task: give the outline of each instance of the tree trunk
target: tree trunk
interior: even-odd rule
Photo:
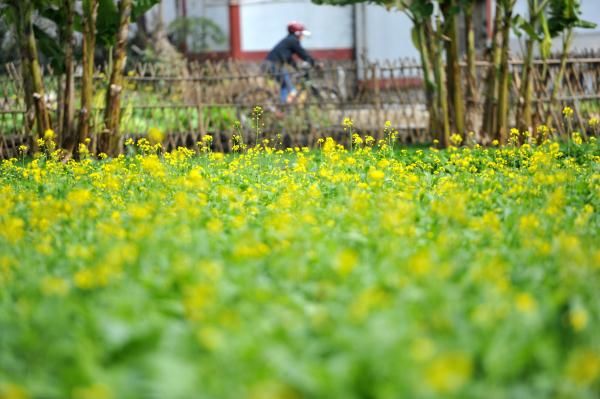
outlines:
[[[45,100],[45,95],[43,79],[40,65],[38,55],[36,40],[34,35],[31,8],[27,14],[27,16],[24,20],[25,22],[28,53],[31,71],[32,80],[34,92],[33,96],[34,100],[38,135],[42,137],[47,130],[51,129],[51,124]]]
[[[500,1],[496,1],[493,36],[492,41],[492,45],[490,53],[490,65],[487,73],[486,84],[483,123],[483,133],[490,137],[496,136],[495,128],[496,126],[498,93],[499,69],[501,54],[500,49],[502,14],[502,9]]]
[[[444,17],[444,32],[447,39],[445,42],[446,64],[447,90],[448,99],[447,102],[452,105],[448,108],[452,111],[452,125],[454,132],[464,136],[465,132],[464,125],[464,97],[461,73],[459,62],[458,33],[454,8],[456,6],[455,1],[446,0],[441,6],[441,10]]]
[[[66,23],[62,35],[62,39],[65,57],[65,84],[63,98],[63,104],[62,119],[60,127],[61,141],[61,145],[69,154],[72,153],[76,140],[73,134],[74,132],[74,59],[73,55],[74,41],[74,0],[63,0],[63,5],[66,18]]]
[[[566,69],[566,65],[569,54],[570,47],[572,42],[572,35],[573,31],[570,27],[566,32],[563,41],[563,45],[562,49],[561,60],[559,70],[554,80],[551,94],[550,99],[550,106],[547,118],[547,125],[550,126],[552,119],[552,111],[556,106],[559,87],[560,87],[564,78],[564,74]],[[559,115],[561,114],[561,110],[559,110]]]
[[[92,110],[94,67],[94,57],[96,37],[96,25],[98,6],[98,0],[83,0],[83,49],[82,62],[83,70],[81,94],[81,106],[79,118],[79,144],[85,143],[86,139],[90,137],[90,117]]]
[[[526,45],[526,58],[523,66],[521,86],[519,98],[523,101],[517,108],[517,119],[520,132],[532,131],[532,89],[533,91],[531,75],[533,68],[533,57],[534,43],[532,38],[528,38]]]
[[[437,99],[440,117],[439,145],[445,148],[450,145],[450,126],[448,100],[446,86],[446,79],[443,60],[441,52],[438,47],[442,41],[442,24],[438,15],[436,22],[436,34],[435,47],[433,50],[435,51],[434,70],[437,89],[438,87]]]
[[[101,151],[113,156],[118,154],[120,114],[120,95],[123,89],[123,74],[126,62],[126,48],[128,31],[131,15],[132,0],[121,0],[119,3],[119,13],[120,17],[119,28],[117,35],[116,45],[114,49],[113,64],[109,86],[107,92],[104,120],[105,126],[100,138],[99,147]]]
[[[36,40],[33,29],[33,5],[29,0],[14,2],[17,12],[17,16],[20,32],[19,32],[21,55],[27,62],[23,63],[23,67],[24,79],[28,80],[25,84],[26,91],[30,91],[26,96],[26,101],[32,101],[32,107],[35,113],[36,128],[33,142],[34,148],[37,142],[36,139],[44,136],[45,131],[51,129],[51,123],[45,101],[44,85],[38,56]]]
[[[21,72],[26,110],[25,111],[25,116],[26,122],[25,128],[27,135],[33,132],[35,121],[35,112],[33,95],[34,91],[33,84],[30,72],[31,68],[28,56],[27,43],[25,32],[24,20],[21,17],[20,6],[17,0],[11,4],[15,12],[15,20],[16,34],[18,43],[19,53],[21,64]],[[34,152],[37,150],[37,142],[34,138],[32,141],[32,148]]]
[[[477,88],[477,78],[475,60],[476,62],[475,35],[473,21],[473,3],[470,2],[466,5],[464,15],[465,19],[466,41],[467,77],[467,89],[466,120],[467,129],[471,130],[475,130],[475,116],[478,114],[476,108],[479,101],[479,96]]]
[[[502,45],[500,67],[500,80],[499,84],[497,126],[496,130],[497,134],[497,138],[502,145],[508,143],[508,124],[509,102],[509,67],[508,63],[509,59],[510,33],[514,0],[507,2],[504,6],[502,29]]]
[[[427,108],[429,115],[429,121],[428,125],[430,133],[434,133],[438,132],[439,124],[439,117],[435,97],[436,91],[436,87],[432,69],[431,56],[431,39],[428,35],[428,31],[431,27],[431,19],[415,24],[415,27],[418,40],[418,50],[420,55],[422,67]]]
[[[443,128],[443,120],[438,105],[439,88],[436,81],[435,68],[436,57],[438,45],[434,26],[434,22],[432,18],[428,16],[423,23],[424,27],[423,33],[425,37],[425,49],[427,52],[426,56],[429,61],[429,78],[431,82],[430,87],[429,100],[431,104],[432,120],[430,116],[430,128],[432,133],[439,134]]]

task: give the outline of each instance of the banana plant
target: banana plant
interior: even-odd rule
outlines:
[[[426,99],[429,116],[429,130],[437,135],[438,141],[444,146],[449,145],[450,129],[447,98],[442,91],[445,81],[445,77],[443,69],[443,61],[440,56],[439,50],[441,43],[434,21],[434,1],[421,0],[419,1],[402,1],[395,4],[396,8],[406,14],[413,24],[412,33],[413,44],[419,53],[421,61]]]
[[[368,2],[403,11],[413,22],[412,38],[421,58],[427,103],[430,117],[429,129],[438,133],[439,142],[443,146],[449,145],[450,133],[465,134],[467,121],[466,110],[473,112],[477,99],[475,60],[475,46],[473,22],[473,8],[476,0],[377,0]],[[508,66],[509,35],[512,24],[512,14],[516,0],[497,0],[496,5],[496,16],[494,22],[494,37],[490,59],[491,68],[486,79],[485,102],[483,129],[488,135],[505,136],[507,128],[509,71]],[[467,58],[466,91],[468,95],[464,95],[465,91],[463,75],[460,65],[459,44],[457,17],[461,13],[465,16]],[[318,4],[343,5],[363,2],[365,0],[311,0]],[[441,54],[444,49],[445,57]]]
[[[46,131],[51,130],[51,122],[45,99],[45,92],[38,52],[37,43],[35,35],[33,19],[36,4],[45,3],[40,0],[36,2],[29,0],[5,0],[4,6],[1,10],[5,19],[12,22],[16,34],[21,60],[21,69],[25,94],[26,112],[26,129],[34,132],[32,146],[36,150],[37,138],[43,137]]]
[[[460,66],[459,43],[459,39],[457,21],[457,17],[461,10],[461,5],[459,0],[438,0],[441,12],[444,18],[443,25],[443,31],[445,38],[444,43],[446,58],[447,91],[449,98],[449,104],[451,104],[452,119],[453,123],[452,126],[453,132],[463,136],[465,135],[465,107],[462,75]]]
[[[131,20],[132,4],[132,0],[120,0],[118,5],[119,15],[119,25],[116,36],[116,47],[114,47],[114,51],[111,76],[107,90],[104,118],[104,127],[98,139],[99,143],[98,150],[112,156],[116,155],[118,151],[120,115],[120,103],[121,93],[123,89],[123,76],[126,60],[126,45],[129,25]]]
[[[82,111],[80,115],[80,125],[79,144],[84,143],[89,136],[90,120],[89,115],[92,106],[93,92],[94,54],[97,41],[110,49],[110,79],[108,83],[104,115],[104,125],[97,143],[101,152],[113,155],[117,152],[120,115],[120,99],[123,88],[122,80],[126,61],[126,46],[128,27],[132,19],[136,19],[157,4],[161,0],[119,0],[117,4],[112,0],[83,0],[84,66],[84,75],[82,89]]]
[[[392,7],[406,14],[413,24],[412,33],[413,44],[420,54],[426,98],[429,115],[429,128],[434,134],[440,146],[445,147],[449,146],[452,127],[449,102],[454,99],[454,87],[447,77],[448,70],[453,74],[456,69],[453,60],[458,60],[452,58],[445,65],[450,65],[446,71],[444,67],[444,61],[441,50],[446,38],[444,32],[448,30],[448,26],[442,23],[439,13],[435,15],[435,2],[431,0],[397,0],[383,3],[388,9]],[[452,46],[446,48],[447,54],[454,54]],[[460,119],[462,101],[461,97],[459,107],[458,119]]]
[[[62,92],[62,107],[59,114],[59,142],[62,148],[68,148],[70,153],[76,140],[74,121],[75,117],[75,86],[74,75],[75,69],[74,48],[75,12],[75,0],[60,0],[61,6],[59,15],[63,21],[59,32],[60,42],[62,45],[63,61],[64,79],[64,88]]]
[[[13,27],[20,51],[25,100],[27,111],[27,129],[35,132],[34,138],[39,137],[52,126],[45,101],[44,90],[39,57],[40,52],[57,70],[65,73],[64,88],[60,94],[62,106],[59,112],[58,130],[60,143],[69,152],[90,138],[90,128],[93,97],[93,78],[95,67],[95,54],[97,41],[108,48],[116,47],[112,58],[118,60],[118,65],[112,66],[110,87],[120,87],[119,81],[122,77],[125,61],[126,29],[131,19],[139,17],[161,0],[121,0],[117,3],[113,0],[4,0],[0,6],[0,17]],[[82,64],[83,70],[78,130],[75,130],[74,99],[74,32],[82,32]],[[115,122],[118,118],[118,96],[107,96],[105,108],[113,110],[105,118],[114,129]],[[53,29],[46,29],[34,23],[34,18],[44,20],[44,25],[53,26]],[[76,13],[77,8],[81,10],[81,14]]]
[[[444,34],[438,29],[443,29],[442,23],[438,24],[438,18],[434,14],[438,0],[376,0],[368,2],[380,5],[386,8],[402,12],[410,19],[413,25],[412,32],[412,41],[419,53],[422,66],[424,84],[427,106],[429,113],[429,129],[436,134],[441,146],[448,146],[451,131],[447,93],[447,84],[446,73],[444,69],[444,61],[440,50],[443,44]],[[366,2],[365,0],[312,0],[315,4],[344,5]]]
[[[560,67],[558,72],[555,77],[550,98],[550,109],[555,109],[559,87],[561,86],[566,68],[567,60],[572,42],[573,36],[573,28],[593,29],[597,24],[581,19],[581,0],[550,0],[549,8],[548,29],[550,36],[555,37],[562,35],[563,40]],[[550,125],[552,112],[548,112],[548,118],[546,124]]]
[[[466,128],[471,131],[474,127],[474,121],[476,110],[476,106],[479,101],[479,96],[477,88],[476,58],[475,39],[475,33],[473,17],[473,8],[476,2],[475,0],[461,0],[461,4],[464,16],[466,59],[467,63],[466,76],[466,96],[465,119]]]
[[[499,82],[493,87],[498,93],[488,93],[488,95],[497,96],[498,102],[495,119],[496,123],[494,131],[494,135],[500,143],[505,144],[508,142],[508,126],[509,104],[509,86],[510,80],[509,65],[510,33],[513,21],[513,13],[516,0],[497,0],[500,7],[500,12],[499,23],[501,24],[499,30],[501,43],[496,78]]]
[[[95,65],[96,31],[96,26],[98,15],[98,0],[82,0],[82,27],[83,31],[82,58],[82,67],[83,71],[81,89],[81,107],[79,111],[79,132],[77,144],[85,144],[90,135],[90,124],[92,108],[93,95],[93,80]],[[79,146],[74,147],[77,150]]]
[[[518,15],[514,18],[513,23],[515,34],[519,37],[526,35],[524,58],[521,81],[521,85],[519,89],[519,105],[517,108],[517,123],[520,131],[528,131],[533,132],[532,109],[532,100],[533,88],[531,75],[533,70],[533,65],[535,46],[538,45],[542,59],[547,59],[551,50],[552,41],[546,16],[548,6],[550,0],[528,0],[527,4],[528,8],[528,19],[524,19],[522,16]]]

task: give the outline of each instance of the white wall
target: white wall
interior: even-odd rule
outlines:
[[[241,31],[242,41],[241,46],[243,51],[268,51],[287,34],[286,27],[289,21],[296,20],[302,22],[312,32],[312,36],[304,40],[303,45],[309,49],[344,49],[353,47],[352,6],[339,7],[315,5],[308,0],[274,0],[270,1],[258,0],[240,0],[240,9]]]
[[[583,19],[597,24],[597,26],[593,31],[600,32],[600,0],[582,0],[581,4],[582,18]],[[583,31],[589,31],[588,29]]]
[[[357,31],[357,46],[356,53],[359,58],[365,57],[370,61],[394,60],[400,58],[413,57],[418,59],[418,52],[414,46],[411,37],[412,23],[407,16],[400,12],[396,11],[388,11],[382,6],[370,4],[357,5],[356,25]]]

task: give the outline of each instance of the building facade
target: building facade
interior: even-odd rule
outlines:
[[[343,7],[314,5],[310,0],[163,0],[162,12],[166,25],[179,17],[201,17],[212,21],[222,32],[226,39],[220,42],[211,43],[208,51],[201,53],[191,53],[192,58],[231,58],[241,60],[262,60],[273,45],[286,34],[286,26],[289,21],[296,20],[303,22],[313,34],[303,44],[315,57],[324,59],[376,61],[403,58],[418,58],[418,53],[412,43],[411,35],[412,23],[403,13],[372,4],[364,3]],[[474,15],[478,46],[483,47],[491,35],[491,22],[496,0],[479,0]],[[572,48],[576,51],[600,48],[600,28],[592,31],[577,31]],[[582,0],[582,11],[585,18],[600,25],[600,0]],[[527,0],[517,0],[516,12],[527,17]],[[521,48],[518,38],[513,38],[513,53],[519,53]],[[560,49],[560,39],[556,39],[554,46]]]

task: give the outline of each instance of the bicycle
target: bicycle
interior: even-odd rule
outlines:
[[[293,123],[294,116],[299,112],[298,119],[305,129],[311,130],[314,118],[308,113],[317,112],[327,117],[327,111],[339,108],[342,102],[341,97],[336,89],[324,83],[320,77],[315,74],[324,70],[309,68],[303,65],[300,70],[291,74],[292,81],[297,89],[297,93],[289,103],[281,104],[280,99],[279,86],[275,84],[272,88],[260,87],[253,88],[242,93],[237,97],[238,117],[241,126],[245,132],[256,130],[257,118],[255,108],[260,106],[263,112],[260,118],[262,125],[270,129],[279,127],[281,133],[286,134],[286,127]]]

